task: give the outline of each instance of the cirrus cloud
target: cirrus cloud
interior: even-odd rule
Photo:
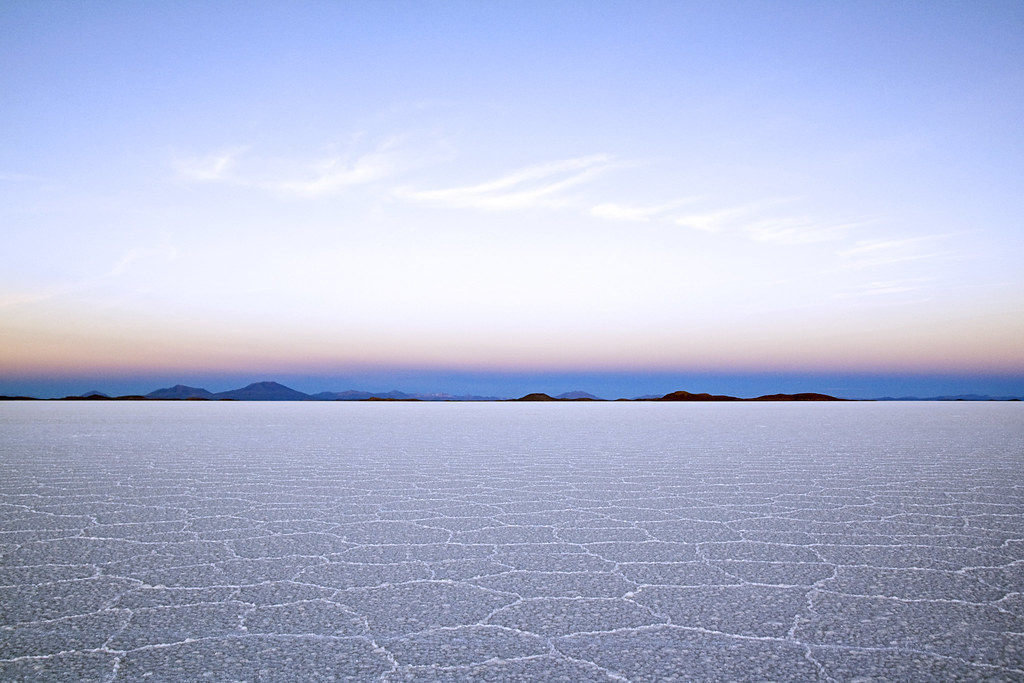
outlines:
[[[615,161],[610,155],[596,154],[533,165],[513,171],[497,178],[473,185],[431,190],[420,190],[405,188],[398,191],[399,196],[409,200],[453,207],[489,210],[516,210],[542,207],[555,208],[567,205],[569,201],[561,195],[564,191],[587,182],[615,166]]]

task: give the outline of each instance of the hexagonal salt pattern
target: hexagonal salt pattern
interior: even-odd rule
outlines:
[[[572,680],[1024,680],[1024,411],[1019,404],[503,404],[7,403],[0,413],[0,678],[7,680]]]

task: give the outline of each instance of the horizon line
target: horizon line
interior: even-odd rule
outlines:
[[[529,392],[521,396],[503,395],[454,394],[446,392],[407,392],[395,389],[388,391],[373,391],[354,389],[310,393],[297,390],[275,380],[259,380],[237,388],[212,393],[204,388],[180,383],[167,387],[161,387],[143,394],[135,393],[111,395],[94,389],[82,393],[47,397],[0,394],[0,400],[93,400],[220,401],[358,402],[365,401],[427,402],[478,402],[537,401],[586,402],[647,401],[670,401],[674,400],[715,402],[734,401],[870,401],[903,400],[1020,401],[1024,397],[1014,395],[996,396],[986,393],[954,393],[929,396],[904,395],[898,396],[888,395],[869,398],[851,398],[818,392],[772,392],[749,397],[675,390],[663,394],[647,393],[629,397],[605,398],[580,389],[572,390],[553,395],[546,392]],[[240,393],[249,390],[275,391],[288,397],[245,397]],[[682,395],[686,398],[668,398],[674,395]],[[168,394],[176,390],[178,395]]]

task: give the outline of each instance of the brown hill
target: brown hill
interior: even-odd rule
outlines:
[[[840,401],[847,400],[828,395],[817,393],[798,393],[796,394],[774,394],[762,396],[748,400],[759,401]]]
[[[711,402],[740,401],[839,401],[846,400],[819,393],[773,394],[750,399],[746,399],[723,395],[713,395],[706,393],[695,394],[685,391],[676,391],[659,398],[636,400]]]
[[[713,395],[706,393],[695,394],[685,391],[675,391],[664,396],[653,400],[658,401],[738,401],[742,399],[730,396],[720,395]]]

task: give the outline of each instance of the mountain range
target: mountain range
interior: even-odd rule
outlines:
[[[687,391],[676,391],[659,397],[643,397],[635,399],[618,399],[622,400],[644,401],[691,402],[726,402],[749,401],[843,401],[847,400],[823,394],[813,393],[785,394],[771,394],[749,399],[723,395],[713,395],[706,393],[695,394]],[[579,401],[602,400],[590,395],[582,396],[574,396],[585,392],[572,392],[556,397],[552,397],[543,393],[532,393],[515,400],[522,401]]]
[[[315,394],[306,394],[272,381],[265,381],[251,384],[242,388],[213,394],[205,389],[181,385],[157,390],[145,395],[147,399],[269,401],[357,401],[361,400],[424,401],[489,401],[504,400],[497,397],[469,396],[455,396],[447,394],[409,394],[397,391],[379,393],[351,390],[340,392],[322,392]],[[845,400],[822,394],[807,393],[799,394],[776,394],[763,396],[753,399],[745,399],[729,396],[691,393],[684,391],[676,391],[658,398],[638,400],[672,401],[739,401],[746,400],[769,401],[832,401]],[[605,400],[583,391],[571,391],[554,397],[543,393],[532,393],[515,400],[522,401],[598,401]]]
[[[216,393],[211,393],[205,389],[180,385],[156,390],[145,395],[146,399],[269,401],[359,401],[364,400],[479,401],[502,400],[496,397],[465,395],[454,395],[441,393],[423,394],[411,394],[398,391],[382,392],[371,392],[352,390],[337,392],[321,392],[314,394],[307,394],[272,381],[264,381],[251,384],[242,388]]]
[[[514,399],[501,397],[439,393],[372,392],[356,390],[307,394],[273,381],[261,381],[241,388],[214,393],[203,388],[179,385],[155,390],[145,395],[111,396],[96,390],[75,396],[66,396],[63,400],[207,400],[262,401],[544,401],[603,401],[607,400],[586,392],[577,390],[553,396],[543,393],[533,393]],[[848,400],[820,393],[770,394],[752,398],[675,391],[664,395],[646,395],[630,399],[616,399],[622,401],[666,401],[715,402],[750,401],[837,401]],[[866,399],[878,401],[1018,401],[1024,398],[1019,396],[993,396],[973,394],[963,394],[926,398],[910,397]],[[0,396],[0,400],[33,400],[27,396]]]

